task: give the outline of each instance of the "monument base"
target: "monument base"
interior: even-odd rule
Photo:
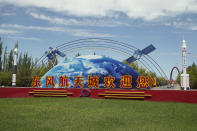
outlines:
[[[196,103],[197,105],[197,90],[191,90],[187,91],[181,90],[140,90],[126,89],[128,90],[122,89],[87,89],[90,94],[87,97],[92,98],[105,99],[109,97],[103,97],[108,95],[101,96],[103,94],[109,93],[110,94],[117,94],[119,95],[109,95],[112,98],[114,96],[115,100],[117,98],[118,100],[117,96],[122,97],[132,97],[130,96],[137,97],[141,97],[140,94],[145,97],[143,99],[139,98],[141,100],[147,101],[170,102],[177,102]],[[82,90],[84,89],[58,88],[30,88],[18,87],[16,88],[7,87],[3,88],[0,88],[0,98],[18,98],[35,97],[29,92],[33,92],[36,90],[40,90],[44,91],[44,90],[48,92],[51,91],[53,92],[55,90],[66,92],[69,94],[70,93],[73,95],[69,95],[66,97],[81,97],[82,95]],[[128,94],[134,94],[136,95],[132,95],[126,96],[128,95],[121,95],[126,93],[123,92],[125,92]],[[135,92],[133,93],[127,93],[129,92]],[[87,94],[85,94],[84,93],[84,97],[86,97],[85,95]],[[83,93],[87,92],[85,91],[83,91]]]

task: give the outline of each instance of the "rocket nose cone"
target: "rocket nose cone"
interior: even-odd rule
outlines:
[[[186,44],[185,40],[183,40],[182,47],[184,50],[186,48]]]
[[[18,51],[16,47],[14,50],[14,54],[17,54],[17,50]]]

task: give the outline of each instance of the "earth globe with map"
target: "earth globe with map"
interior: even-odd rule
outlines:
[[[81,76],[85,77],[83,82],[84,86],[83,88],[87,88],[88,79],[88,75],[93,76],[95,75],[99,77],[99,88],[105,88],[104,85],[104,77],[111,76],[115,77],[114,84],[115,84],[115,88],[120,88],[120,84],[121,76],[128,75],[132,76],[132,88],[136,88],[137,83],[136,81],[139,75],[134,69],[119,61],[104,56],[94,55],[83,55],[85,56],[80,56],[72,58],[73,59],[68,59],[58,64],[51,69],[42,77],[41,82],[41,86],[42,88],[59,88],[59,77],[62,76],[68,76],[68,78],[69,88],[73,88],[73,84],[74,76]],[[45,82],[46,84],[46,76],[54,76],[54,80],[55,86],[53,87],[50,85],[46,87]]]

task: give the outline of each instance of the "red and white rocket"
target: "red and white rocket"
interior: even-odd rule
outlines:
[[[186,42],[184,39],[182,42],[182,67],[183,73],[181,75],[181,88],[184,90],[189,90],[190,89],[189,82],[189,74],[187,74],[186,68],[187,70],[186,59],[186,49],[187,45],[186,47]]]
[[[17,59],[18,51],[16,47],[14,50],[14,64],[13,69],[12,82],[12,86],[16,86],[16,79],[17,65]]]

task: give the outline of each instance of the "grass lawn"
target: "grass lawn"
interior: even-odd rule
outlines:
[[[141,101],[123,100],[105,100],[101,99],[79,98],[22,98],[10,99],[2,98],[0,101],[0,130],[5,131],[9,130],[14,131],[19,131],[44,130],[48,131],[53,130],[63,130],[67,131],[71,130],[78,131],[95,130],[101,131],[105,130],[118,131],[137,131],[139,130],[146,131],[197,131],[197,104],[177,103],[165,103]]]

